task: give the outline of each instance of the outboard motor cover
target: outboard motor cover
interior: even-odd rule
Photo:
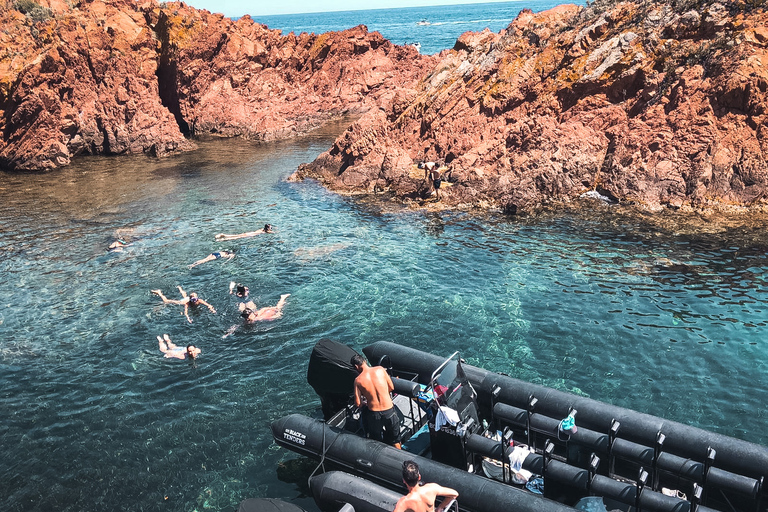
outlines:
[[[321,400],[323,414],[326,421],[337,412],[347,406],[354,391],[354,381],[358,374],[350,361],[358,352],[345,345],[324,337],[317,342],[311,354],[307,373],[307,381],[319,396]]]

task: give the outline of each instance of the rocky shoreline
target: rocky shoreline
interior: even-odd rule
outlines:
[[[204,134],[260,140],[282,139],[305,133],[343,115],[386,107],[400,88],[412,89],[416,81],[436,60],[408,46],[397,46],[362,26],[325,34],[282,34],[244,16],[236,21],[177,2],[97,0],[70,3],[63,0],[5,0],[0,6],[2,28],[0,63],[0,166],[10,170],[52,170],[69,164],[74,156],[94,154],[114,155],[144,153],[161,156],[194,149],[194,136]]]
[[[685,211],[763,210],[768,203],[768,18],[764,2],[690,0],[664,2],[599,0],[586,6],[563,5],[539,14],[525,10],[502,33],[465,33],[453,49],[425,57],[410,47],[397,46],[362,26],[336,33],[284,35],[245,17],[235,21],[178,3],[87,0],[71,6],[60,0],[22,0],[2,7],[4,54],[0,60],[1,166],[13,170],[50,170],[66,165],[77,155],[147,153],[160,156],[193,149],[195,134],[267,140],[296,136],[344,114],[359,116],[326,153],[299,168],[291,179],[315,178],[338,193],[384,193],[397,203],[432,208],[482,208],[520,214],[571,202],[590,192],[620,204],[656,211],[663,208]],[[437,161],[447,173],[439,203],[431,199],[429,182],[418,162]]]
[[[531,211],[594,191],[616,202],[654,210],[666,207],[725,211],[743,207],[761,209],[765,207],[768,181],[766,111],[768,83],[768,19],[764,8],[737,2],[597,2],[586,8],[565,5],[539,14],[524,10],[504,32],[465,33],[408,95],[399,97],[388,110],[369,112],[339,138],[330,150],[296,172],[295,179],[312,176],[336,191],[389,190],[402,202],[428,200],[429,184],[413,169],[416,162],[426,160],[443,161],[451,171],[452,186],[443,192],[440,202],[446,207],[495,207],[511,213]]]

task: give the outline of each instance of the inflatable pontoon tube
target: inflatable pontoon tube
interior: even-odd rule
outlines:
[[[654,446],[659,432],[666,436],[663,451],[688,459],[704,461],[709,447],[717,451],[713,466],[758,480],[768,476],[768,448],[759,445],[646,414],[530,383],[465,364],[463,368],[467,378],[477,392],[480,405],[490,409],[493,391],[497,386],[501,389],[495,401],[526,409],[531,396],[539,399],[534,411],[553,418],[564,418],[573,408],[578,410],[577,423],[580,430],[582,427],[608,435],[613,420],[620,422],[619,437],[643,446]],[[417,374],[419,382],[427,385],[433,371],[444,362],[445,358],[385,341],[379,341],[362,349],[370,361],[379,361],[383,356],[387,356],[395,370]]]
[[[406,490],[402,482],[402,463],[409,459],[418,462],[424,482],[435,482],[459,491],[459,507],[472,512],[497,512],[501,510],[513,510],[517,512],[575,512],[573,508],[479,475],[472,474],[450,466],[394,448],[378,441],[362,438],[348,432],[328,426],[323,422],[296,413],[272,422],[273,437],[277,444],[296,452],[321,461],[330,466],[365,478],[377,484],[402,492]]]
[[[356,512],[391,512],[402,495],[396,492],[382,487],[362,478],[339,471],[331,471],[310,478],[310,487],[316,504],[323,510],[338,510],[346,503],[350,503]]]

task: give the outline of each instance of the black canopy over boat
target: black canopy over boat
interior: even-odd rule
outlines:
[[[459,509],[471,512],[510,510],[518,512],[550,512],[572,510],[589,500],[593,510],[680,512],[768,512],[763,483],[768,472],[768,449],[759,445],[526,382],[464,364],[457,353],[445,358],[388,342],[379,342],[362,349],[370,362],[387,368],[395,384],[395,401],[404,441],[403,451],[365,437],[360,425],[359,412],[350,400],[355,375],[348,360],[356,352],[326,338],[314,348],[307,379],[322,398],[324,421],[294,414],[272,423],[273,437],[279,445],[320,461],[323,467],[338,469],[394,492],[405,493],[401,475],[402,461],[413,458],[420,466],[423,478],[459,491]],[[360,489],[369,484],[338,483],[349,476],[324,479],[312,484],[316,500],[328,486],[334,485],[332,504],[340,504],[346,491],[349,503],[356,500],[358,509],[371,501],[360,498]],[[336,507],[324,502],[325,509]]]

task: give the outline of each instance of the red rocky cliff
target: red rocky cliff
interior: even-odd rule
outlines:
[[[0,167],[25,170],[53,169],[68,164],[73,155],[143,153],[162,155],[195,148],[188,136],[206,133],[262,139],[281,138],[302,133],[340,115],[384,108],[401,89],[411,90],[415,81],[435,60],[407,47],[398,47],[360,26],[340,33],[283,35],[245,17],[236,21],[177,3],[158,4],[151,0],[96,0],[71,3],[60,0],[0,0],[0,136]]]
[[[347,192],[387,190],[402,201],[421,200],[430,192],[416,161],[445,162],[450,185],[442,191],[441,205],[498,207],[511,212],[533,209],[552,200],[569,200],[592,190],[614,200],[652,206],[765,205],[768,194],[768,20],[764,2],[597,2],[587,7],[561,6],[543,13],[522,12],[502,33],[467,33],[426,73],[414,91],[399,91],[388,108],[370,110],[313,163],[301,167],[294,177],[315,176],[334,189]]]

